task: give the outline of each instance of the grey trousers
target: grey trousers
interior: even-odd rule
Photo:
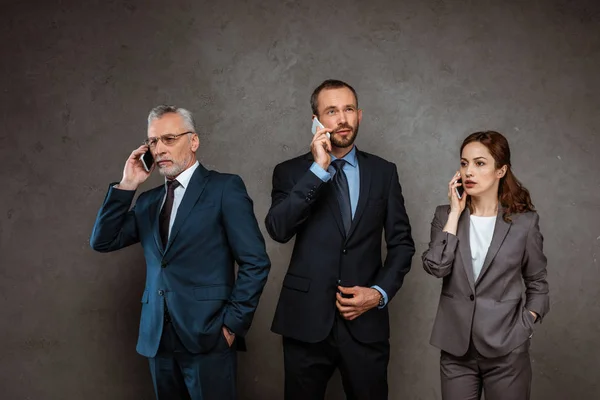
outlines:
[[[466,355],[457,357],[446,352],[441,351],[440,365],[442,396],[443,400],[480,400],[483,388],[486,400],[530,400],[532,372],[529,354],[530,339],[510,353],[504,356],[496,358],[486,358],[480,355],[472,345]]]

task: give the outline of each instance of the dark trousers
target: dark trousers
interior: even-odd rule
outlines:
[[[315,400],[324,399],[327,384],[336,368],[340,370],[346,398],[350,400],[384,400],[388,398],[387,368],[389,360],[389,341],[365,344],[357,341],[353,338],[347,328],[345,320],[337,316],[331,333],[325,340],[317,343],[308,343],[284,337],[283,342],[285,377],[285,400]]]
[[[530,341],[528,339],[524,344],[518,347],[510,353],[504,356],[495,358],[486,358],[480,355],[472,345],[465,356],[457,357],[442,351],[440,366],[443,400],[480,400],[483,388],[486,400],[530,400],[532,373],[529,352]]]
[[[150,367],[157,400],[177,400],[181,399],[202,400],[236,400],[236,371],[237,357],[235,349],[230,347],[222,333],[216,346],[209,353],[199,354],[190,354],[180,341],[171,323],[165,323],[157,355],[153,358],[149,358]]]

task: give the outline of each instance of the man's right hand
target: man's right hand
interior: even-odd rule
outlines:
[[[123,172],[123,176],[121,181],[116,188],[124,190],[135,190],[147,179],[154,168],[155,164],[151,168],[150,172],[146,172],[141,162],[140,157],[147,151],[148,147],[147,145],[142,145],[131,153],[131,154],[127,160]]]
[[[331,157],[329,153],[332,151],[331,143],[326,133],[331,132],[332,129],[327,128],[323,128],[316,131],[311,143],[311,151],[315,162],[326,171],[331,162]]]

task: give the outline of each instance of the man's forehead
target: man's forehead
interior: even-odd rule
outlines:
[[[342,88],[331,88],[322,90],[319,94],[318,99],[320,108],[343,105],[342,106],[351,104],[356,105],[356,99],[353,93],[350,89],[344,87]]]
[[[159,134],[168,133],[176,133],[175,131],[179,129],[184,123],[183,118],[179,115],[175,113],[167,113],[159,118],[154,120],[149,124],[148,128],[148,132],[155,132]],[[172,132],[169,130],[176,130]]]

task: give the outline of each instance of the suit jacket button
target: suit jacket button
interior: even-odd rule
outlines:
[[[344,248],[342,251],[343,254],[347,254],[347,249]]]
[[[159,296],[163,296],[164,295],[164,291],[162,290],[158,290],[158,294]]]
[[[310,202],[310,197],[307,196],[305,200],[307,201],[305,202]]]
[[[161,267],[164,268],[168,267],[167,266],[167,262],[166,261],[162,261],[161,263]]]
[[[471,294],[469,298],[470,298],[471,301],[474,301],[474,297],[475,298],[473,294]]]
[[[442,240],[442,244],[446,244],[446,240]]]

